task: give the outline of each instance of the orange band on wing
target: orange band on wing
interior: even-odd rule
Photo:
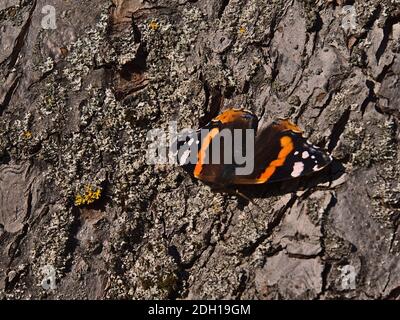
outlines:
[[[273,175],[277,168],[283,165],[287,157],[292,151],[294,148],[293,141],[292,143],[292,138],[288,136],[284,136],[280,139],[280,143],[282,148],[280,151],[276,160],[272,161],[265,171],[263,172],[257,180],[258,183],[263,183],[269,180],[272,175]]]
[[[198,153],[198,158],[197,163],[194,170],[194,175],[196,178],[200,175],[206,154],[206,151],[212,140],[219,132],[219,128],[214,128],[207,134],[204,140],[201,145],[201,147]]]
[[[232,108],[225,111],[214,119],[215,121],[219,121],[222,123],[230,123],[240,119],[245,114],[253,114],[243,109],[236,109]]]

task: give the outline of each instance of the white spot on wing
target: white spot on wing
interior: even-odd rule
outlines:
[[[312,170],[314,171],[318,171],[322,169],[322,167],[320,167],[317,165],[315,165]]]
[[[302,156],[303,159],[306,159],[310,156],[308,152],[307,151],[303,151]]]
[[[298,155],[299,153],[297,150],[294,154],[294,155]]]
[[[293,170],[291,174],[292,177],[296,177],[300,176],[304,169],[304,164],[301,162],[295,162],[294,165]]]

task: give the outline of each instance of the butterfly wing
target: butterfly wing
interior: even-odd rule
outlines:
[[[302,135],[302,130],[288,120],[278,120],[260,131],[256,138],[255,145],[254,168],[254,172],[247,176],[237,176],[233,182],[236,184],[259,184],[287,180],[306,175],[323,169],[332,161],[332,157],[322,150],[308,142],[306,138]]]
[[[233,130],[245,131],[248,130],[254,130],[254,136],[258,125],[258,118],[252,113],[242,109],[228,109],[197,132],[198,149],[194,148],[197,152],[195,164],[191,163],[184,164],[184,169],[192,173],[194,177],[203,181],[208,182],[222,184],[229,184],[234,178],[236,165],[232,161],[228,161],[228,157],[233,160],[233,141],[228,139],[234,137]],[[214,156],[217,156],[217,161],[214,161]],[[224,152],[226,149],[227,153]]]

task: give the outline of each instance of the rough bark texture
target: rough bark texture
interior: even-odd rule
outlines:
[[[0,9],[0,298],[127,298],[328,299],[332,298],[397,299],[400,295],[400,232],[399,135],[398,122],[400,115],[400,2],[396,0],[347,1],[321,0],[112,0],[69,1],[55,0],[1,0]],[[228,106],[242,106],[253,111],[266,123],[275,118],[290,117],[302,127],[311,141],[331,151],[336,160],[329,170],[306,181],[266,186],[254,196],[255,205],[229,195],[216,193],[175,166],[146,164],[147,132],[153,128],[167,128],[169,121],[177,121],[180,128],[197,127]],[[55,6],[57,28],[53,30],[42,27],[44,5]],[[46,290],[43,285],[49,276],[48,268],[54,268],[57,288]],[[79,196],[91,195],[95,201],[91,205],[77,206]]]

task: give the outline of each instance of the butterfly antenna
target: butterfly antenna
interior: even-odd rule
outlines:
[[[247,201],[250,202],[257,207],[264,213],[265,213],[261,207],[255,202],[250,198],[241,192],[237,190],[235,190],[235,194],[241,197]]]

